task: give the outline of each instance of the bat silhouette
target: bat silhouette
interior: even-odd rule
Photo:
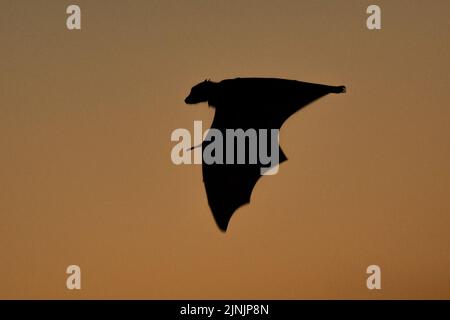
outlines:
[[[244,130],[253,129],[259,133],[261,129],[269,131],[274,129],[279,130],[285,121],[294,113],[315,100],[330,93],[342,93],[346,91],[345,86],[331,86],[284,79],[270,78],[238,78],[222,80],[218,83],[206,80],[194,86],[185,101],[186,104],[194,104],[206,102],[215,109],[215,115],[211,127],[222,134],[222,144],[227,145],[231,138],[227,134],[227,129]],[[251,194],[255,185],[261,176],[262,169],[267,168],[267,163],[263,163],[260,159],[255,163],[210,163],[202,162],[202,171],[208,202],[218,227],[225,232],[233,214],[239,207],[250,202]],[[277,145],[278,159],[277,163],[271,163],[272,167],[288,159],[279,147],[277,138]],[[214,140],[208,134],[202,144],[202,154]],[[223,158],[236,155],[238,149],[234,146],[234,154],[228,149],[223,150]],[[246,160],[250,155],[251,147],[250,142],[245,144]],[[259,148],[263,147],[265,142],[259,135],[257,139]],[[266,151],[274,140],[267,139]]]

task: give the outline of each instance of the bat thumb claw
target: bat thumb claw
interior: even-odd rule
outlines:
[[[198,144],[200,145],[189,147],[191,148],[186,149],[186,151],[192,151],[192,150],[201,146],[201,144]]]

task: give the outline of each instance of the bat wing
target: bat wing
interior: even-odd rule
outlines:
[[[266,167],[259,163],[255,164],[209,164],[202,162],[203,181],[205,186],[208,202],[216,222],[218,226],[222,231],[226,231],[230,220],[234,212],[240,207],[250,202],[251,195],[254,188],[261,175],[261,168]],[[235,115],[224,112],[222,109],[217,109],[215,115],[211,128],[220,131],[225,141],[226,133],[226,129],[240,128],[244,129],[261,127],[260,121],[252,122],[241,125],[236,124]],[[279,149],[279,163],[284,162],[287,158],[281,149]],[[203,150],[211,143],[207,138],[202,145]],[[226,159],[226,151],[223,151],[223,158]],[[227,145],[224,140],[223,145]]]
[[[240,207],[250,202],[251,194],[256,183],[261,176],[258,168],[253,166],[241,165],[203,165],[203,177],[209,205],[218,226],[222,231],[226,231],[230,220],[234,212]]]
[[[331,92],[336,92],[341,87],[334,87],[304,83],[299,86],[297,81],[289,83],[273,82],[269,88],[260,87],[263,83],[259,83],[257,91],[252,97],[251,86],[245,85],[247,89],[245,93],[238,90],[232,90],[239,93],[234,95],[230,93],[223,104],[216,103],[216,111],[211,128],[221,131],[223,137],[226,136],[226,129],[280,129],[284,122],[293,114],[311,102]],[[203,161],[202,168],[204,182],[209,205],[218,226],[222,231],[226,231],[230,220],[234,212],[240,207],[250,202],[252,192],[261,175],[262,164],[208,164]],[[288,159],[279,147],[279,164]],[[202,145],[203,151],[211,141],[206,138]],[[264,94],[265,89],[272,92]],[[227,144],[224,138],[223,145]],[[276,85],[281,85],[280,89]]]
[[[318,99],[330,93],[340,93],[345,92],[345,87],[341,86],[332,86],[288,80],[279,80],[277,81],[268,82],[263,89],[269,93],[261,96],[256,110],[261,110],[257,121],[262,122],[260,125],[270,128],[280,129],[286,120],[296,112]]]

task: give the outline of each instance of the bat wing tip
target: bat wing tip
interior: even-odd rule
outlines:
[[[227,208],[227,211],[222,208],[218,210],[212,210],[213,212],[214,219],[219,229],[225,234],[227,230],[232,217],[236,210],[242,206],[247,204],[251,202],[250,201],[248,198],[248,200],[244,202],[239,205],[232,208]]]
[[[227,227],[229,226],[221,227],[223,226],[219,226],[219,230],[223,233],[226,233],[227,231]]]
[[[226,233],[228,226],[229,222],[229,218],[228,220],[216,220],[216,223],[221,232]]]

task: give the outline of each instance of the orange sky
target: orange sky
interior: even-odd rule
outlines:
[[[299,299],[312,298],[450,298],[450,180],[449,1],[376,1],[382,10],[382,31],[368,31],[365,24],[368,1],[121,1],[77,1],[82,11],[82,31],[67,31],[65,9],[72,1],[0,1],[0,219],[0,298],[136,298],[140,299],[209,298]],[[290,161],[283,163],[277,176],[263,177],[254,189],[251,204],[237,210],[225,234],[218,230],[207,204],[200,166],[172,165],[170,133],[177,128],[192,128],[194,119],[210,124],[214,112],[205,105],[186,106],[183,101],[192,86],[207,77],[215,81],[241,76],[268,76],[347,86],[347,94],[326,96],[290,118],[281,129],[281,144]],[[67,291],[65,268],[72,263],[82,267],[82,291]],[[366,289],[366,268],[375,263],[382,269],[382,290]]]

